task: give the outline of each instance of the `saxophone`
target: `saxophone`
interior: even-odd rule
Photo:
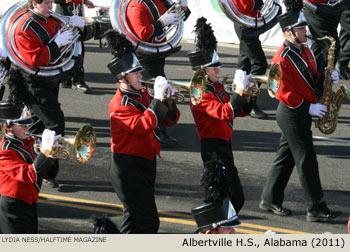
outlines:
[[[336,42],[334,38],[329,36],[325,36],[321,38],[316,38],[317,40],[321,40],[328,39],[331,43],[328,52],[328,63],[325,72],[325,78],[323,84],[323,93],[321,98],[320,103],[327,106],[328,110],[324,117],[320,117],[316,123],[316,124],[320,131],[324,134],[330,134],[334,132],[336,128],[338,119],[339,111],[344,99],[350,97],[350,93],[348,89],[344,85],[340,85],[340,88],[335,93],[332,89],[333,82],[331,76],[332,72],[334,69],[334,62],[335,58],[334,56],[335,50],[335,46]]]

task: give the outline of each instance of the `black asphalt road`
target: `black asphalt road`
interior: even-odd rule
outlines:
[[[107,214],[119,226],[121,222],[122,207],[109,181],[108,174],[110,156],[109,139],[108,103],[116,91],[115,81],[108,71],[106,66],[112,57],[108,50],[99,48],[98,41],[91,40],[86,43],[86,58],[85,63],[86,81],[93,90],[93,94],[83,94],[71,89],[60,89],[60,99],[66,118],[66,135],[73,135],[82,125],[89,124],[94,127],[97,133],[97,147],[91,159],[83,165],[72,158],[61,162],[61,169],[57,178],[61,187],[54,189],[44,185],[41,192],[39,211],[39,233],[91,233],[91,216]],[[343,211],[343,215],[330,223],[309,223],[305,221],[305,205],[297,174],[294,172],[286,190],[284,206],[293,210],[293,217],[280,217],[260,211],[258,207],[260,194],[279,142],[280,132],[275,120],[276,99],[270,99],[264,86],[258,101],[260,106],[270,117],[265,120],[254,119],[249,116],[234,120],[233,146],[235,161],[245,192],[246,202],[239,216],[243,224],[238,230],[239,233],[263,233],[269,229],[279,233],[347,233],[347,220],[350,213],[350,183],[349,166],[350,143],[345,143],[314,140],[320,167],[320,173],[326,201],[331,209]],[[187,91],[186,101],[178,105],[182,113],[179,123],[168,130],[170,135],[179,139],[179,147],[170,149],[162,148],[162,158],[158,160],[158,168],[156,190],[156,199],[161,218],[160,233],[193,233],[196,228],[190,213],[191,208],[202,204],[203,191],[199,184],[203,169],[200,155],[199,142],[191,113],[189,108]],[[181,51],[167,59],[166,72],[169,79],[178,80],[191,80],[192,72],[186,53],[194,49],[193,41],[184,41]],[[222,74],[234,73],[237,66],[238,46],[218,44],[218,52],[223,65]],[[345,139],[350,142],[349,134],[350,130],[349,101],[345,101],[342,107],[336,132],[327,137]],[[270,62],[275,48],[266,48],[266,55]],[[318,129],[314,128],[314,136],[322,136]]]

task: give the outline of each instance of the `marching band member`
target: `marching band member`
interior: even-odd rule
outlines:
[[[201,144],[201,156],[204,163],[211,158],[212,153],[216,153],[225,163],[233,185],[231,192],[229,193],[229,197],[238,214],[244,203],[244,196],[237,169],[234,164],[231,141],[232,135],[232,122],[235,117],[249,114],[251,108],[249,102],[249,97],[245,97],[244,92],[249,86],[248,77],[243,70],[237,70],[235,76],[236,91],[231,94],[226,92],[221,82],[219,82],[219,76],[221,63],[216,52],[216,39],[213,33],[211,26],[205,23],[206,19],[203,17],[197,20],[196,28],[197,38],[197,50],[193,51],[188,54],[193,70],[203,68],[207,76],[206,85],[206,91],[203,95],[202,101],[197,105],[189,104],[192,112]]]
[[[47,129],[42,134],[40,154],[36,155],[33,150],[33,138],[29,138],[26,134],[32,122],[29,112],[23,105],[10,102],[0,101],[0,119],[4,134],[0,144],[1,147],[0,152],[0,190],[1,194],[0,201],[0,230],[4,233],[8,234],[31,233],[38,233],[37,202],[43,176],[46,176],[53,172],[56,173],[55,163],[48,158],[51,148],[54,143],[55,132]]]
[[[324,0],[304,0],[305,7],[303,12],[307,22],[312,37],[317,38],[321,38],[325,36],[330,36],[336,40],[336,44],[335,63],[338,57],[340,48],[339,43],[338,31],[337,28],[339,24],[341,15],[345,8],[345,1],[337,0],[332,1]],[[322,40],[314,40],[311,47],[316,59],[318,72],[323,72],[326,66],[328,61],[327,57],[330,44],[328,41]],[[333,5],[328,5],[328,2],[333,2]],[[315,10],[309,6],[317,7]],[[291,2],[293,0],[288,0]]]
[[[164,28],[170,25],[175,24],[180,21],[181,15],[185,14],[185,21],[191,13],[187,5],[187,0],[179,0],[174,1],[181,6],[183,13],[181,14],[174,12],[166,12],[170,7],[168,0],[130,0],[126,12],[126,21],[131,30],[140,40],[157,44],[166,41],[166,37],[162,38]],[[173,53],[178,51],[181,47],[177,47],[164,54],[159,53],[151,55],[136,51],[136,55],[145,71],[143,74],[143,79],[146,80],[153,77],[162,76],[166,77],[164,69],[166,57]],[[161,144],[165,147],[175,147],[178,143],[177,139],[169,136],[164,125],[161,129]]]
[[[56,7],[55,12],[65,16],[72,16],[72,18],[75,18],[75,15],[83,16],[83,4],[88,8],[96,8],[93,2],[89,0],[54,0],[54,3],[56,3]],[[82,67],[78,69],[76,74],[73,78],[61,83],[61,87],[66,88],[72,88],[85,93],[89,93],[91,90],[89,86],[86,83],[84,79],[84,73],[83,62]],[[84,57],[85,51],[84,42],[83,45],[82,61],[84,61]]]
[[[64,31],[60,30],[63,25],[61,21],[51,16],[52,0],[28,0],[28,5],[29,9],[24,17],[17,23],[14,33],[15,38],[14,43],[16,48],[25,62],[35,67],[40,67],[49,65],[57,59],[60,55],[60,47],[70,44],[73,36],[71,29]],[[30,129],[32,133],[41,134],[45,128],[55,131],[58,134],[64,135],[65,125],[65,117],[58,100],[59,88],[59,82],[64,73],[58,78],[38,78],[33,75],[24,75],[34,99],[34,103],[30,107],[33,123]],[[84,21],[77,15],[75,19],[71,19],[70,24],[83,29],[84,25]],[[53,187],[58,187],[57,181],[44,181]]]
[[[307,42],[307,23],[299,9],[287,7],[287,13],[279,16],[278,20],[284,34],[285,42],[275,54],[272,60],[272,64],[278,64],[281,70],[281,81],[279,89],[276,93],[276,98],[280,101],[276,113],[276,120],[282,132],[278,149],[261,196],[262,201],[259,206],[262,210],[269,211],[280,216],[287,216],[292,214],[292,211],[282,206],[284,198],[284,192],[295,165],[297,169],[300,181],[305,197],[307,212],[306,220],[314,222],[321,221],[326,221],[335,218],[340,212],[334,212],[329,210],[323,196],[316,153],[313,145],[311,128],[312,122],[312,116],[323,117],[327,111],[327,107],[316,102],[315,88],[319,75],[316,68],[316,61],[310,49],[302,43]],[[340,79],[335,69],[332,74],[333,81],[336,82]]]
[[[133,52],[133,46],[124,36],[115,31],[109,31],[106,36],[108,45],[114,52],[114,59],[107,65],[116,80],[119,87],[109,104],[109,116],[111,127],[111,148],[112,152],[111,163],[109,172],[112,184],[120,200],[124,206],[124,215],[122,224],[120,228],[121,233],[157,233],[159,225],[159,218],[154,196],[156,173],[156,155],[160,156],[159,125],[173,126],[179,120],[180,114],[174,101],[164,98],[166,91],[171,87],[163,76],[157,77],[154,84],[154,95],[153,99],[143,87],[141,82],[143,69]]]
[[[260,41],[259,38],[260,33],[257,32],[257,29],[253,28],[248,28],[237,22],[234,22],[235,31],[240,41],[239,45],[238,68],[248,73],[256,75],[265,75],[267,68],[267,60]],[[234,4],[241,13],[248,16],[253,17],[260,15],[259,11],[263,5],[263,0],[233,0]],[[251,102],[252,108],[250,115],[251,117],[261,119],[268,117],[268,115],[258,107],[257,102],[257,96],[251,98]]]

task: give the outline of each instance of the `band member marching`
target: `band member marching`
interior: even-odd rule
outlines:
[[[154,195],[156,174],[156,155],[160,156],[159,125],[173,126],[179,120],[180,112],[172,99],[166,99],[166,95],[173,93],[172,89],[165,78],[161,76],[157,77],[154,84],[154,97],[152,98],[143,87],[141,82],[143,69],[136,58],[132,44],[122,35],[115,31],[111,31],[106,34],[106,40],[114,55],[114,59],[108,64],[108,68],[117,80],[118,89],[109,104],[109,114],[112,138],[111,142],[112,158],[109,172],[112,184],[120,200],[124,206],[124,212],[123,221],[120,228],[121,233],[157,233],[159,225],[159,219]]]
[[[56,167],[57,163],[53,162],[48,157],[55,140],[55,132],[47,129],[45,129],[42,135],[40,152],[37,156],[33,149],[33,138],[28,137],[26,134],[32,122],[29,112],[23,104],[17,104],[10,102],[0,101],[0,119],[4,134],[0,144],[1,148],[0,153],[0,190],[1,194],[0,201],[0,232],[8,234],[38,233],[37,203],[43,176],[46,176],[52,172],[56,173]]]
[[[61,55],[60,48],[71,43],[73,35],[71,30],[60,30],[65,24],[51,15],[52,5],[52,0],[28,0],[28,9],[24,17],[19,20],[14,32],[14,45],[25,62],[34,67],[50,66]],[[59,84],[65,75],[64,72],[54,78],[50,77],[38,77],[32,74],[23,74],[28,84],[30,92],[34,98],[30,107],[33,123],[30,129],[32,133],[41,134],[45,128],[55,131],[58,134],[64,135],[65,125],[65,117],[58,100],[59,88]],[[83,30],[85,21],[76,15],[69,19],[69,24]],[[52,187],[57,187],[58,183],[55,180],[47,181]]]
[[[203,17],[198,19],[195,28],[197,44],[197,49],[188,54],[193,70],[204,69],[207,76],[206,83],[206,92],[203,96],[202,101],[197,105],[189,104],[192,112],[201,144],[201,155],[203,162],[209,161],[213,153],[216,153],[220,159],[224,162],[227,168],[227,172],[232,181],[233,186],[229,194],[229,197],[238,214],[244,203],[244,196],[237,169],[234,164],[231,141],[232,135],[232,124],[235,117],[249,114],[251,107],[249,103],[250,98],[242,93],[250,87],[248,79],[250,75],[246,75],[244,71],[240,70],[236,71],[234,83],[236,84],[236,91],[231,94],[227,93],[219,79],[220,68],[221,64],[219,58],[216,52],[216,44],[217,42],[210,25],[206,24],[206,19]]]
[[[275,54],[272,60],[272,64],[278,64],[281,72],[281,80],[279,89],[276,93],[276,98],[280,101],[276,113],[276,120],[282,132],[278,149],[261,196],[260,208],[280,216],[287,216],[292,214],[292,211],[282,206],[284,198],[284,192],[295,165],[296,166],[303,191],[305,196],[307,215],[306,220],[311,222],[326,221],[334,218],[340,213],[329,210],[323,196],[316,153],[313,145],[311,128],[312,122],[312,116],[323,117],[327,111],[327,107],[316,102],[316,96],[315,92],[317,80],[320,76],[316,68],[316,61],[314,56],[310,49],[304,44],[307,40],[307,23],[303,15],[297,5],[287,6],[287,12],[279,16],[278,20],[283,32],[285,38],[285,42]],[[332,79],[335,84],[339,79],[338,73],[334,70],[332,73]]]
[[[183,12],[168,12],[170,5],[168,0],[130,0],[126,12],[126,21],[131,30],[140,40],[155,44],[166,42],[166,36],[164,36],[164,27],[178,23],[183,17],[185,21],[191,13],[187,5],[187,0],[178,0],[173,2],[179,5]],[[164,69],[166,61],[166,57],[173,53],[178,51],[181,47],[176,47],[171,50],[163,54],[159,53],[151,54],[147,54],[136,50],[136,55],[145,71],[142,76],[144,80],[159,76],[166,76]],[[165,147],[175,147],[178,143],[177,139],[169,136],[165,126],[161,128],[161,144]]]

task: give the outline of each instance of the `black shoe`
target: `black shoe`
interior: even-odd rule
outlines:
[[[259,205],[259,208],[266,211],[270,211],[277,215],[282,216],[287,216],[292,215],[292,211],[288,209],[281,206],[275,205],[262,200]]]
[[[340,78],[345,80],[349,80],[349,70],[347,66],[343,65],[342,65],[338,62],[335,67],[336,71],[339,73]]]
[[[335,218],[342,214],[341,213],[340,211],[334,211],[326,210],[326,211],[308,212],[307,213],[306,220],[310,222],[326,222]]]
[[[64,82],[60,84],[60,87],[63,88],[72,88],[72,82],[70,81],[66,81],[68,82]]]
[[[50,180],[47,179],[43,179],[43,183],[53,188],[57,188],[59,187],[59,183],[54,179],[50,179]]]
[[[269,116],[266,113],[259,108],[257,107],[254,108],[253,107],[249,115],[253,118],[262,119],[266,118]]]
[[[91,90],[89,86],[84,82],[80,82],[78,83],[74,83],[73,85],[73,89],[75,89],[79,91],[84,93],[88,93],[92,91]]]
[[[174,147],[178,145],[178,140],[174,138],[168,136],[164,136],[162,135],[160,139],[161,146],[164,147]]]

